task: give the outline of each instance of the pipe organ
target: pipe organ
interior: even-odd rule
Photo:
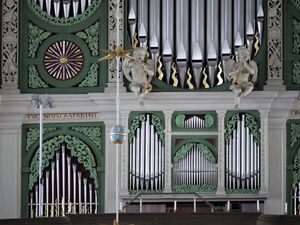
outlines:
[[[93,214],[98,212],[98,189],[95,188],[94,182],[89,173],[77,159],[71,155],[71,151],[67,149],[65,144],[62,144],[60,149],[55,154],[49,166],[43,169],[41,191],[38,190],[38,181],[33,189],[29,193],[29,213],[30,217],[38,217],[39,213],[39,206],[41,206],[42,215],[46,217],[56,217],[63,216],[67,213]],[[39,205],[39,195],[41,193],[42,197],[40,198],[42,202]]]
[[[205,119],[200,118],[199,116],[194,115],[192,116],[186,120],[184,122],[184,128],[205,128]]]
[[[173,185],[178,186],[183,185],[192,186],[196,185],[199,186],[206,185],[210,185],[217,186],[217,163],[210,157],[206,154],[206,156],[201,149],[204,145],[195,143],[189,143],[184,147],[188,147],[184,150],[184,154],[183,156],[180,149],[175,156],[173,164],[173,176],[172,180]]]
[[[130,0],[128,8],[128,18],[129,34],[132,46],[148,47],[151,56],[154,62],[155,68],[159,79],[166,83],[177,87],[193,89],[208,88],[214,87],[222,84],[226,81],[223,72],[223,62],[235,55],[235,49],[243,45],[248,47],[252,57],[256,55],[261,44],[264,15],[263,8],[264,0],[208,0],[193,0],[189,1],[179,0]]]
[[[226,134],[225,159],[225,185],[227,190],[233,189],[254,190],[260,190],[260,143],[258,131],[259,127],[254,117],[247,113],[240,113],[235,115],[231,118],[227,124],[226,130]]]
[[[48,14],[58,18],[64,18],[75,17],[80,14],[83,14],[92,3],[92,1],[96,1],[94,0],[35,0],[39,6],[41,10],[47,13]]]
[[[163,190],[164,186],[165,179],[164,175],[165,171],[165,160],[164,141],[162,136],[162,132],[157,129],[159,129],[157,125],[158,118],[152,114],[141,114],[135,124],[136,126],[133,132],[130,137],[129,144],[129,190],[137,191],[158,191]]]

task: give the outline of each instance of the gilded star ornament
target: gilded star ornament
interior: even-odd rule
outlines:
[[[107,55],[97,60],[99,61],[108,60],[108,61],[114,59],[118,57],[126,59],[125,58],[131,59],[134,60],[136,59],[128,54],[130,54],[130,52],[134,51],[134,49],[124,50],[122,46],[118,46],[113,50],[108,50],[100,49],[100,51],[107,53]]]

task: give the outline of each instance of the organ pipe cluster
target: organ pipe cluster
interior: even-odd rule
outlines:
[[[217,185],[217,164],[209,161],[197,147],[195,142],[192,147],[184,157],[173,164],[173,185],[196,185],[200,186],[205,185]]]
[[[236,123],[236,127],[234,128],[233,133],[231,137],[227,142],[225,148],[225,156],[226,174],[225,178],[226,184],[226,189],[239,189],[258,190],[260,187],[260,145],[255,139],[253,135],[250,130],[250,128],[246,126],[245,114],[240,114],[239,119]]]
[[[181,0],[130,0],[129,3],[128,21],[132,46],[148,47],[150,53],[155,65],[155,75],[157,71],[158,78],[171,85],[189,89],[210,88],[221,84],[226,81],[223,75],[223,62],[232,57],[235,53],[235,49],[241,46],[248,46],[252,57],[257,54],[263,33],[263,22],[264,18],[263,5],[263,0],[193,0],[189,1]]]
[[[41,192],[42,194],[42,216],[49,217],[56,217],[63,216],[67,213],[92,214],[98,212],[98,190],[94,187],[93,183],[90,179],[87,171],[83,169],[81,165],[67,153],[65,145],[62,145],[60,150],[56,152],[49,168],[46,168],[42,178]],[[37,183],[32,192],[29,193],[29,210],[30,217],[38,217],[39,208],[38,195],[39,191],[39,187]]]
[[[94,0],[36,0],[42,11],[44,11],[48,14],[54,16],[54,17],[63,18],[75,17],[80,14],[83,14],[92,3],[92,1],[96,1]]]
[[[137,129],[132,141],[129,145],[129,190],[142,190],[146,191],[153,190],[151,191],[163,190],[164,186],[165,178],[164,176],[165,172],[165,157],[164,144],[162,140],[160,140],[159,136],[152,122],[150,114],[146,114],[146,120],[141,122],[139,127]]]

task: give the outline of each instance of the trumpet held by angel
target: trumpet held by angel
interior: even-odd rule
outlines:
[[[137,48],[133,50],[133,58],[125,58],[124,62],[123,63],[123,72],[126,78],[130,83],[129,87],[132,92],[137,96],[143,98],[146,94],[152,90],[152,88],[151,81],[154,75],[154,65],[153,60],[149,59],[148,57],[148,53],[146,48]]]
[[[232,90],[234,94],[235,108],[239,107],[241,98],[250,94],[254,88],[254,82],[256,82],[258,73],[258,68],[256,62],[252,60],[250,60],[250,56],[249,51],[246,47],[242,46],[237,49],[236,56],[236,61],[232,59],[225,62],[224,66],[224,70],[227,80],[231,81],[230,90]]]

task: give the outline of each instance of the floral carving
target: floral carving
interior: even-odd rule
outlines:
[[[29,40],[28,55],[29,57],[34,58],[36,57],[36,53],[40,45],[43,41],[44,40],[50,36],[52,34],[49,32],[45,31],[42,29],[36,26],[31,23],[29,23]]]
[[[291,144],[290,142],[291,147],[293,147],[297,141],[298,139],[299,137],[300,139],[300,124],[296,124],[295,123],[291,124]]]
[[[26,151],[28,151],[31,145],[39,139],[39,128],[29,128],[26,134]],[[55,127],[44,127],[43,129],[43,133],[46,134],[56,130],[58,129]]]
[[[29,71],[29,76],[28,85],[29,87],[34,89],[39,88],[44,88],[49,87],[42,79],[39,75],[38,71],[35,65],[29,65],[28,69]]]
[[[293,83],[296,84],[300,84],[300,61],[295,61],[297,62],[293,62]]]
[[[72,129],[83,134],[89,138],[97,147],[97,148],[100,152],[102,150],[101,141],[101,128],[99,127],[72,127]]]
[[[217,186],[213,185],[176,185],[172,187],[172,192],[185,193],[189,192],[196,193],[215,193],[217,190]]]
[[[85,41],[88,45],[90,50],[91,50],[92,56],[97,56],[99,53],[99,33],[100,35],[99,26],[99,22],[96,22],[95,24],[87,28],[83,31],[76,33],[76,35]]]
[[[267,0],[268,8],[268,62],[268,78],[271,79],[282,79],[282,24],[282,0],[269,0],[268,2]]]
[[[88,73],[84,80],[77,86],[81,87],[94,87],[98,85],[98,71],[99,65],[97,63],[93,63],[90,68]]]
[[[2,50],[1,49],[2,57],[2,87],[12,87],[17,88],[18,82],[18,10],[19,0],[3,0],[1,4],[2,4]]]

